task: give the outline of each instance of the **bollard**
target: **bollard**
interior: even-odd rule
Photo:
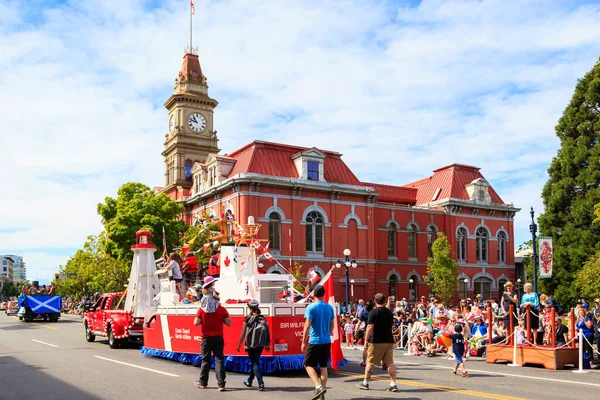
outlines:
[[[583,340],[585,340],[583,336],[583,333],[580,329],[578,333],[579,345],[579,366],[578,370],[572,371],[574,373],[589,373],[589,371],[584,370],[583,367]]]
[[[400,337],[401,335],[400,344],[400,349],[404,349],[403,341],[404,333],[404,327],[403,323],[401,323],[400,328]]]
[[[509,364],[508,365],[508,366],[513,367],[520,367],[521,365],[517,363],[517,347],[516,328],[513,332],[513,338],[512,336],[513,342],[513,362]],[[512,320],[512,315],[511,318]]]
[[[410,356],[412,355],[411,350],[412,344],[410,339],[411,339],[410,335],[411,329],[412,328],[409,323],[408,327],[407,338],[407,352],[404,353],[405,356]]]

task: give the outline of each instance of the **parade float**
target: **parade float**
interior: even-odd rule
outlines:
[[[268,252],[268,247],[257,236],[261,224],[255,224],[253,216],[248,218],[248,224],[238,225],[234,220],[223,218],[214,224],[222,228],[211,237],[210,247],[220,247],[220,275],[214,287],[220,295],[220,301],[230,314],[232,325],[224,328],[224,339],[225,370],[235,372],[250,372],[250,361],[243,349],[237,352],[237,345],[244,320],[249,311],[246,303],[255,298],[260,304],[260,308],[269,325],[271,341],[270,349],[264,351],[261,360],[263,373],[303,369],[303,355],[301,348],[306,302],[295,302],[293,295],[281,300],[281,292],[294,293],[295,278],[290,274],[259,273],[259,259],[264,257],[280,265]],[[186,364],[201,365],[200,349],[201,327],[192,324],[200,304],[183,304],[179,302],[175,282],[169,280],[162,269],[155,272],[160,278],[160,293],[152,313],[147,312],[144,330],[144,345],[140,351],[145,355],[178,361]],[[337,368],[347,362],[341,353],[338,340],[337,346],[332,346],[332,361]],[[339,316],[339,307],[333,307]]]

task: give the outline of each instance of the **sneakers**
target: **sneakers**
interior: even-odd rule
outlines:
[[[202,389],[206,389],[207,387],[207,385],[202,384],[198,379],[196,382],[195,380],[195,384],[198,388]]]
[[[455,370],[451,370],[452,374],[456,375],[457,373],[457,371]]]
[[[467,377],[468,375],[468,374],[466,371],[462,373],[462,377]]]
[[[252,387],[252,383],[247,381],[248,380],[244,380],[243,383],[246,387]]]
[[[225,387],[220,387],[218,388],[219,392],[223,392],[226,391]]]
[[[392,385],[394,386],[388,386],[386,389],[386,391],[393,392],[398,392],[399,390],[396,384]]]
[[[364,390],[369,390],[369,384],[364,384],[364,382],[361,382],[356,384],[359,389]]]
[[[367,365],[363,362],[361,362],[360,365],[361,368],[365,368],[366,366]]]
[[[264,385],[259,385],[258,390],[260,391],[264,391],[265,388]]]
[[[312,395],[311,400],[316,400],[320,398],[326,393],[326,389],[322,386],[317,387],[319,388],[315,388],[315,390],[313,396]]]

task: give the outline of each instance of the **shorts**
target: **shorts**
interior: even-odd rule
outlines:
[[[197,272],[186,272],[188,273],[184,273],[184,277],[186,281],[191,282],[195,282],[196,280]]]
[[[382,360],[384,364],[391,365],[393,364],[393,355],[394,343],[369,343],[368,350],[367,358],[367,362],[372,365],[378,365]]]
[[[304,360],[304,365],[310,367],[316,368],[319,366],[322,368],[327,368],[330,356],[331,344],[308,344],[306,348]]]
[[[171,277],[169,279],[170,281],[174,281],[178,283],[180,283],[184,280],[182,279],[178,279]]]
[[[463,363],[462,353],[461,355],[456,355],[455,353],[455,363],[458,365]]]

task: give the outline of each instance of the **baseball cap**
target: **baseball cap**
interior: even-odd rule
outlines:
[[[583,306],[581,307],[585,308],[589,308],[589,307],[588,303],[585,303],[581,305]]]
[[[253,299],[247,304],[249,308],[255,309],[259,307],[259,302],[257,300]]]
[[[317,285],[314,289],[314,296],[318,298],[323,297],[325,294],[325,288],[321,285]]]
[[[454,327],[454,331],[457,332],[462,332],[462,326],[460,324],[456,324]]]

